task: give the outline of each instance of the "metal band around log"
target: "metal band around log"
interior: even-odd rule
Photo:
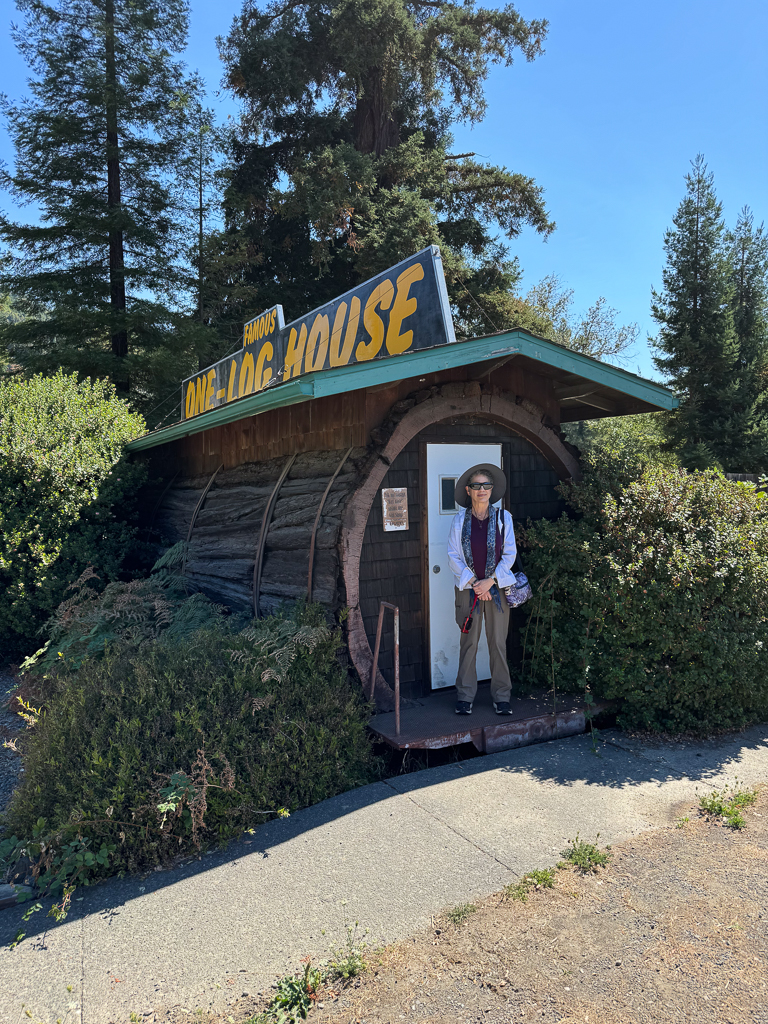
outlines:
[[[267,534],[278,495],[281,487],[297,456],[297,454],[290,456],[281,473],[275,485],[265,508],[260,531],[255,559],[253,581],[253,606],[255,619],[260,617],[259,608],[260,590],[263,560]]]
[[[208,493],[213,484],[218,473],[224,466],[223,462],[214,472],[203,491],[194,509],[189,526],[186,541],[187,545],[189,545],[196,520]],[[181,573],[183,577],[186,575],[188,552],[188,547],[184,554]]]
[[[188,530],[187,539],[188,544],[191,539],[192,533],[198,514],[201,509],[207,495],[219,471],[224,467],[222,463],[214,472],[202,493],[197,503],[192,516]]]
[[[326,487],[321,499],[314,522],[311,535],[309,551],[309,560],[307,590],[307,600],[312,601],[313,572],[314,556],[317,531],[326,499],[336,479],[353,449],[351,446],[345,453]]]

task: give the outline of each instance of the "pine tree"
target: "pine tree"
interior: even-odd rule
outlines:
[[[526,224],[546,236],[554,227],[545,208],[542,189],[529,177],[477,161],[475,153],[452,153],[451,123],[480,121],[485,111],[483,85],[491,63],[511,64],[516,50],[531,61],[542,51],[546,21],[525,21],[510,4],[499,10],[445,0],[273,0],[260,10],[248,3],[221,45],[228,85],[245,106],[233,143],[224,231],[210,241],[219,257],[210,279],[212,295],[227,294],[218,314],[222,326],[241,323],[244,313],[272,304],[278,292],[289,316],[308,309],[431,243],[440,245],[459,332],[482,333],[505,327],[519,315],[520,304],[510,293],[521,272],[496,233],[513,240]]]
[[[686,175],[686,193],[665,236],[666,267],[663,272],[663,292],[653,290],[652,315],[661,327],[654,344],[661,354],[653,358],[657,367],[663,372],[681,400],[680,406],[666,421],[669,444],[678,449],[682,463],[690,468],[702,468],[718,464],[729,470],[738,440],[734,435],[733,408],[739,389],[739,349],[732,308],[733,292],[722,207],[715,194],[713,177],[701,154],[692,163],[692,171]]]
[[[47,372],[60,365],[96,377],[109,377],[145,409],[155,394],[183,374],[183,364],[195,365],[196,328],[185,308],[189,278],[183,223],[174,204],[173,181],[188,131],[186,122],[200,90],[196,80],[186,77],[181,63],[172,57],[185,47],[188,19],[187,0],[16,0],[26,23],[13,29],[16,45],[32,70],[28,98],[15,104],[6,99],[2,105],[16,153],[15,170],[2,181],[20,205],[35,205],[40,212],[39,223],[17,223],[3,216],[0,229],[7,253],[0,288],[10,291],[26,319],[0,328],[0,342],[25,368]]]
[[[768,472],[768,240],[763,225],[755,227],[751,210],[745,206],[740,213],[735,229],[727,235],[730,253],[733,318],[739,350],[738,367],[740,386],[734,409],[733,431],[736,435],[734,449],[729,465],[736,472]]]

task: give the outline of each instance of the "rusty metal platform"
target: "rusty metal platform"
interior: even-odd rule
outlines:
[[[455,715],[456,692],[454,688],[436,692],[402,707],[400,736],[395,735],[395,712],[379,714],[370,719],[369,727],[378,737],[397,749],[438,749],[470,742],[482,753],[491,753],[586,732],[585,702],[577,696],[558,693],[554,707],[552,693],[539,691],[523,696],[512,696],[511,705],[514,713],[510,716],[497,716],[493,709],[489,686],[480,684],[471,716]],[[596,702],[593,706],[593,715],[608,710],[608,702]]]

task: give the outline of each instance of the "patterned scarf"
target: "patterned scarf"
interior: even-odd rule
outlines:
[[[496,565],[496,537],[497,515],[496,510],[491,508],[488,521],[486,563],[484,577],[489,578],[494,572]],[[461,537],[463,554],[466,562],[476,576],[479,576],[472,559],[471,540],[471,525],[472,517],[471,506],[465,510]],[[497,611],[502,611],[500,592],[495,583],[490,590]]]

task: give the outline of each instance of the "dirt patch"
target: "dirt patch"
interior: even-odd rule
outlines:
[[[526,902],[505,900],[499,893],[486,899],[458,927],[442,916],[430,929],[372,955],[370,970],[339,993],[323,992],[309,1019],[317,1024],[434,1024],[446,1022],[505,1024],[522,1020],[563,1024],[699,1024],[768,1024],[768,790],[762,791],[756,804],[746,810],[747,828],[737,832],[704,818],[689,805],[679,808],[680,826],[649,832],[614,848],[609,867],[584,878],[570,869],[558,871],[554,889],[535,890]],[[207,1017],[207,1024],[246,1021],[266,1004],[249,998]],[[155,1019],[170,1022],[190,1018],[171,1015]]]

